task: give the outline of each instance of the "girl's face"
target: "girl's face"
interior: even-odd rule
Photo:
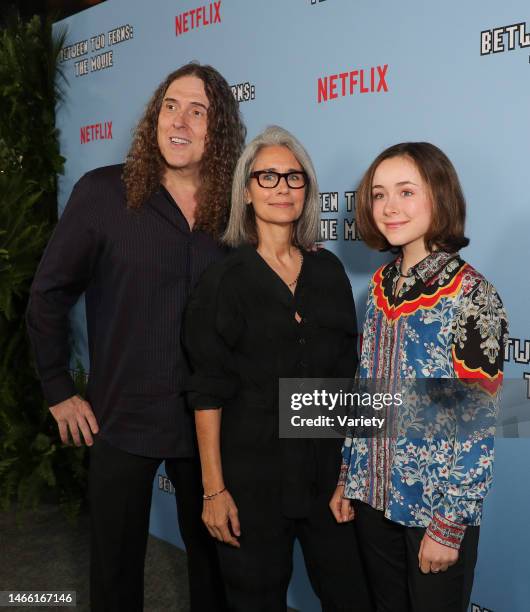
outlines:
[[[417,247],[425,248],[424,237],[431,225],[432,213],[432,202],[429,190],[427,185],[421,176],[415,164],[410,158],[403,156],[383,160],[376,169],[373,179],[372,188],[372,208],[374,220],[379,230],[385,237],[391,245],[404,248]]]

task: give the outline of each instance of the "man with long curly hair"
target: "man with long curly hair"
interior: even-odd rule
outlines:
[[[181,320],[187,298],[204,268],[225,254],[217,239],[225,225],[229,208],[232,173],[244,143],[245,131],[236,101],[226,81],[213,67],[190,63],[171,73],[154,92],[138,125],[125,164],[99,168],[84,175],[77,184],[45,252],[33,283],[27,321],[45,396],[64,443],[90,446],[89,495],[91,514],[91,610],[135,612],[143,609],[143,576],[153,479],[162,460],[176,493],[180,529],[188,554],[191,610],[212,612],[225,609],[224,593],[213,542],[201,521],[202,489],[192,418],[184,403],[184,390],[187,367],[180,343]],[[90,374],[85,401],[77,395],[69,371],[68,312],[85,291],[90,361]]]

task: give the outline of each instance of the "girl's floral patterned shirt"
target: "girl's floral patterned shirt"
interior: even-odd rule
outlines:
[[[504,346],[507,336],[507,318],[501,300],[494,287],[480,274],[456,254],[438,251],[433,253],[412,268],[399,293],[394,297],[396,284],[400,276],[401,257],[377,270],[370,281],[359,373],[360,378],[385,380],[385,384],[399,384],[429,378],[465,379],[462,383],[480,393],[480,409],[494,416],[502,378]],[[493,429],[464,428],[459,432],[458,420],[435,410],[434,428],[421,422],[424,412],[414,410],[418,402],[405,402],[399,418],[414,424],[421,433],[412,437],[399,427],[390,435],[367,438],[347,437],[343,445],[340,483],[345,485],[344,497],[360,500],[385,513],[388,519],[410,527],[426,527],[429,536],[440,543],[458,549],[467,525],[480,525],[483,500],[491,484],[493,456]]]

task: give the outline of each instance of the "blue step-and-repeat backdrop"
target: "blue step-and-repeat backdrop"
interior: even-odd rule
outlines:
[[[68,28],[67,43],[61,54],[61,64],[69,83],[66,100],[58,112],[62,153],[67,159],[61,183],[61,208],[78,178],[93,167],[122,162],[129,145],[132,131],[150,95],[165,75],[190,59],[213,65],[227,78],[240,104],[251,138],[270,123],[282,125],[298,136],[311,154],[319,176],[325,245],[339,255],[348,271],[362,317],[369,274],[388,256],[367,250],[355,231],[355,186],[374,156],[383,148],[404,140],[429,140],[444,149],[459,172],[469,206],[467,232],[472,242],[462,255],[494,283],[506,304],[510,321],[510,340],[506,350],[506,379],[518,380],[524,410],[530,411],[530,247],[529,145],[530,141],[530,7],[527,0],[448,0],[444,2],[369,0],[162,0],[152,1],[110,0],[56,24],[56,30]],[[495,486],[487,499],[471,611],[522,612],[530,611],[530,476],[530,439],[516,436],[497,440]],[[161,467],[155,482],[150,531],[180,546],[172,488]],[[294,577],[289,592],[290,605],[306,612],[319,609],[297,548]],[[83,308],[79,303],[73,318],[77,352],[88,370]]]

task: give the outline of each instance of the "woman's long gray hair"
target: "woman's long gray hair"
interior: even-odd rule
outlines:
[[[268,127],[251,141],[245,148],[237,163],[233,177],[231,208],[227,227],[222,237],[222,241],[226,244],[235,247],[248,243],[257,244],[258,239],[254,212],[252,206],[248,204],[245,191],[247,187],[255,160],[260,150],[267,146],[284,146],[292,152],[308,176],[308,182],[306,186],[304,207],[301,216],[294,224],[293,244],[305,249],[311,248],[318,239],[320,226],[320,213],[319,190],[315,171],[311,159],[302,144],[288,131],[278,126],[272,126]]]

